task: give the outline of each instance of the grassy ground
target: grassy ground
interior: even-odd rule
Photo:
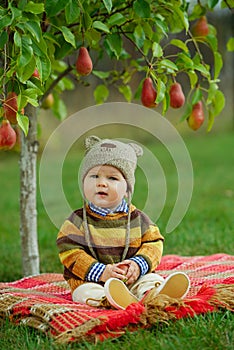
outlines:
[[[186,138],[185,142],[191,155],[194,169],[194,190],[192,200],[188,212],[181,223],[172,234],[166,234],[166,240],[164,254],[197,255],[205,255],[217,253],[233,254],[233,233],[234,229],[233,210],[234,189],[233,180],[234,169],[233,132],[218,134]],[[156,326],[150,330],[141,330],[133,334],[128,334],[117,340],[110,341],[96,345],[95,349],[129,349],[134,347],[138,349],[213,349],[234,349],[233,328],[234,316],[229,312],[222,312],[183,320],[168,325]],[[22,277],[21,269],[20,240],[18,231],[19,221],[18,207],[19,183],[18,155],[2,152],[0,156],[0,179],[1,183],[0,208],[1,217],[0,224],[0,254],[1,258],[0,281],[11,281]],[[23,327],[15,327],[7,322],[2,322],[0,334],[0,349],[91,349],[95,346],[86,343],[63,346],[57,346],[51,340],[37,332]],[[55,244],[57,229],[52,225],[45,212],[38,194],[38,216],[39,242],[41,261],[41,272],[61,272],[62,268],[58,259]],[[167,176],[169,198],[161,216],[157,222],[163,234],[169,214],[174,202],[176,193],[174,189],[176,182],[176,171],[172,170],[172,165],[163,149],[158,145],[152,148],[158,156]],[[64,181],[65,191],[74,206],[77,200],[73,190],[74,186],[77,182],[77,177],[73,178],[73,162],[71,158],[64,173]],[[140,207],[144,201],[144,196],[141,189],[145,186],[143,176],[140,180],[140,189],[136,186],[134,201]]]

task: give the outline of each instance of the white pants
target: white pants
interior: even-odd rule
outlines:
[[[77,287],[72,294],[72,298],[74,302],[85,303],[89,298],[89,305],[98,306],[100,301],[105,295],[104,291],[104,287],[96,283],[88,282]],[[151,289],[160,285],[164,282],[164,278],[159,275],[155,273],[149,273],[139,278],[134,284],[129,287],[130,292],[137,297],[138,300],[141,300],[146,292]],[[96,300],[90,300],[94,298]]]

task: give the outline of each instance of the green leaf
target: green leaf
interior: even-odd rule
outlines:
[[[79,8],[78,0],[69,0],[65,8],[65,14],[67,23],[70,24],[74,22],[79,18],[80,14],[80,6]]]
[[[214,79],[215,81],[218,77],[222,68],[223,64],[223,62],[221,54],[217,52],[215,52],[214,55]]]
[[[112,0],[102,0],[109,14],[111,12],[112,6]]]
[[[4,32],[1,32],[0,37],[0,49],[3,49],[5,44],[6,44],[8,39],[8,35],[6,31],[2,31]]]
[[[1,30],[5,27],[10,26],[12,22],[12,17],[8,15],[5,15],[1,17],[0,24],[0,30]]]
[[[53,96],[54,96],[54,103],[52,107],[52,110],[56,118],[57,118],[61,121],[63,121],[67,116],[67,109],[65,104],[58,94],[55,93]]]
[[[133,35],[134,35],[136,45],[140,48],[144,45],[145,38],[145,34],[143,29],[141,25],[137,25],[135,28]]]
[[[164,116],[167,111],[170,105],[170,98],[168,93],[166,91],[165,94],[162,105],[163,105],[162,112],[162,113]]]
[[[45,2],[45,10],[48,17],[53,17],[55,16],[64,9],[67,4],[67,0],[48,0],[46,1]]]
[[[185,52],[188,53],[189,51],[187,45],[182,41],[178,39],[172,39],[170,42],[170,44],[175,46],[181,49]]]
[[[209,105],[212,101],[214,97],[215,96],[218,89],[218,85],[214,82],[211,82],[209,87],[207,101],[206,99],[206,104]]]
[[[234,37],[231,38],[230,37],[227,43],[227,50],[230,51],[234,51]]]
[[[55,36],[50,33],[47,32],[43,34],[43,38],[60,47],[59,43]]]
[[[158,19],[156,18],[155,22],[155,26],[157,29],[158,30],[160,29],[162,33],[166,36],[167,36],[168,28],[167,23],[164,21],[160,19]]]
[[[23,35],[21,38],[21,43],[20,56],[19,56],[17,61],[18,61],[19,66],[24,67],[31,61],[33,54],[33,50],[31,44],[32,46],[32,41],[30,37],[26,35]]]
[[[14,34],[14,42],[17,47],[21,48],[21,37],[18,31],[17,30]]]
[[[92,73],[94,75],[101,79],[107,79],[110,75],[111,74],[110,71],[104,72],[105,71],[101,71],[93,70]]]
[[[29,127],[29,118],[26,116],[18,112],[17,113],[17,121],[19,126],[23,131],[26,136],[27,136]]]
[[[36,65],[37,65],[40,76],[42,82],[46,81],[50,75],[51,71],[51,63],[47,55],[42,55],[38,57],[36,57]]]
[[[186,31],[187,32],[189,28],[189,23],[188,16],[186,12],[181,10],[179,7],[180,6],[175,5],[174,7],[173,5],[173,9],[174,13],[173,12],[174,18],[176,13]]]
[[[218,4],[219,0],[208,0],[208,5],[210,9],[212,9]]]
[[[107,87],[104,85],[99,85],[95,88],[94,93],[94,97],[97,104],[101,104],[105,102],[107,99],[109,95],[109,91]]]
[[[12,19],[13,21],[19,17],[23,15],[22,14],[21,10],[20,10],[17,8],[13,6],[12,7],[12,3],[9,3],[9,8],[11,9],[12,15]]]
[[[27,91],[29,89],[34,89],[35,93],[39,96],[44,94],[44,89],[42,85],[41,86],[41,81],[39,79],[32,77],[32,79],[27,81],[27,89],[24,91]]]
[[[18,7],[20,10],[24,10],[25,5],[26,7],[27,1],[28,0],[19,0],[18,3]]]
[[[198,65],[194,65],[194,69],[201,72],[204,76],[208,78],[210,77],[210,73],[208,69],[203,65],[201,64],[196,64]]]
[[[151,13],[150,6],[148,2],[144,0],[135,0],[133,4],[133,8],[136,14],[137,15],[142,18],[149,18]]]
[[[106,37],[106,41],[108,45],[111,50],[115,55],[118,59],[120,55],[122,50],[122,40],[119,34],[115,33],[113,34],[108,34]]]
[[[16,71],[17,73],[17,75],[20,81],[24,83],[25,82],[31,77],[35,69],[36,64],[34,56],[32,56],[31,59],[26,66],[18,66]]]
[[[202,91],[198,88],[196,88],[194,93],[192,97],[192,105],[196,104],[196,103],[202,99]]]
[[[92,19],[87,12],[84,12],[82,18],[82,26],[83,26],[85,31],[86,31],[91,28],[92,24]]]
[[[158,78],[157,81],[157,91],[156,104],[158,104],[164,99],[165,95],[166,87],[164,83],[161,79]]]
[[[109,33],[110,31],[106,24],[102,23],[104,22],[98,21],[94,21],[93,24],[93,28],[97,29],[104,32]]]
[[[39,42],[37,41],[33,38],[32,39],[32,45],[34,53],[35,54],[38,56],[48,55],[47,54],[47,50],[48,48],[44,39],[42,37],[41,40]]]
[[[32,33],[32,35],[38,42],[42,39],[41,38],[42,33],[41,28],[39,24],[39,22],[33,21],[28,21],[24,23],[24,25],[28,30],[31,35]]]
[[[156,42],[154,42],[152,46],[152,49],[153,57],[161,57],[163,55],[163,51],[160,45]]]
[[[29,88],[29,89],[24,90],[21,96],[21,105],[26,105],[28,103],[36,107],[38,106],[38,90],[33,88]]]
[[[160,63],[160,65],[161,67],[169,69],[170,72],[174,72],[179,70],[178,69],[176,65],[176,64],[171,61],[167,59],[163,59]]]
[[[192,14],[189,17],[190,21],[194,20],[201,17],[203,15],[205,15],[205,8],[203,6],[202,7],[200,3],[197,3],[193,8]]]
[[[126,17],[125,17],[120,13],[116,13],[114,14],[109,18],[108,23],[111,26],[119,25],[120,26],[125,23],[126,19]]]
[[[145,20],[143,24],[142,22],[142,26],[145,34],[148,39],[152,39],[153,31],[152,26],[147,22]]]
[[[131,102],[132,98],[132,93],[131,89],[129,85],[123,85],[118,88],[118,89],[121,94],[123,94],[123,95],[125,98],[127,102]]]
[[[178,67],[178,68],[182,70],[187,69],[193,69],[194,67],[194,63],[192,59],[188,56],[189,55],[183,52],[179,52],[181,53],[178,53],[177,57],[176,64]]]
[[[65,77],[60,81],[62,81],[64,85],[64,89],[67,90],[72,90],[76,87],[75,86],[72,80],[71,80],[66,77]]]
[[[74,48],[76,48],[76,44],[75,37],[73,34],[67,27],[63,26],[59,28],[61,31],[66,42],[70,43]]]
[[[214,123],[215,117],[211,110],[209,110],[208,121],[207,131],[210,132],[212,128]]]
[[[219,115],[223,109],[225,105],[225,98],[223,94],[220,90],[217,90],[215,96],[213,97],[212,104],[212,114],[215,116]]]
[[[198,80],[198,76],[197,75],[194,71],[190,70],[191,71],[187,71],[188,76],[189,76],[191,88],[194,88]]]
[[[205,42],[207,42],[210,46],[211,48],[214,52],[217,51],[218,47],[218,41],[216,36],[212,35],[208,34],[210,35],[207,35],[205,38]]]
[[[182,122],[187,119],[190,115],[192,111],[192,104],[187,104],[186,107],[186,109],[180,120],[180,122]]]
[[[42,3],[36,3],[32,1],[29,1],[24,8],[25,13],[26,12],[29,12],[35,14],[39,14],[43,12],[44,10],[44,4]],[[50,0],[46,0],[48,1],[46,3],[50,2]]]
[[[225,105],[225,98],[223,94],[220,90],[217,90],[215,95],[214,96],[212,101],[212,105],[209,110],[209,116],[207,130],[209,132],[213,126],[214,120],[215,117],[220,114],[223,109]]]

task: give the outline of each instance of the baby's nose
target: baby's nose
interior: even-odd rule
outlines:
[[[106,179],[104,178],[99,178],[97,182],[97,185],[101,187],[106,187],[107,185]]]

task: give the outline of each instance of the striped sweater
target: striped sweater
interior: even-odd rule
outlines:
[[[57,238],[57,245],[61,262],[64,266],[64,277],[68,282],[72,291],[81,284],[85,282],[90,270],[98,262],[105,264],[110,264],[120,262],[124,250],[127,219],[127,213],[119,213],[109,214],[104,217],[94,212],[87,206],[87,219],[92,245],[98,259],[95,259],[92,255],[85,240],[83,216],[83,208],[79,209],[73,212],[69,218],[62,225]],[[143,257],[147,262],[149,266],[148,272],[154,271],[161,259],[163,247],[163,237],[160,233],[158,227],[141,211],[131,205],[130,240],[129,247],[126,259],[138,256]]]

